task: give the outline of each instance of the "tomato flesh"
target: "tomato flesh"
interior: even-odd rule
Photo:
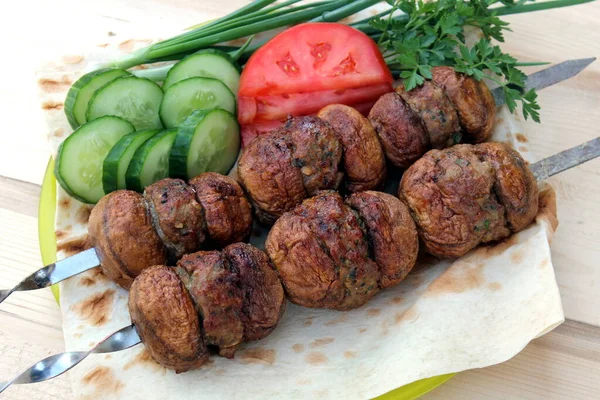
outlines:
[[[393,79],[375,42],[362,32],[343,24],[333,23],[305,23],[291,28],[276,36],[252,55],[245,66],[240,82],[239,96],[257,96],[286,94],[316,91],[354,88],[385,83],[391,84]]]
[[[238,119],[242,127],[243,141],[246,145],[253,136],[277,127],[290,116],[314,115],[322,108],[330,104],[343,104],[361,107],[361,112],[367,112],[380,96],[393,90],[393,78],[376,44],[367,35],[347,25],[336,23],[305,23],[282,32],[256,51],[248,61],[241,75],[238,96]]]

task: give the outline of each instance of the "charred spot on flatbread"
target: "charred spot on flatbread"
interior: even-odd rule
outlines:
[[[38,80],[38,85],[43,92],[50,93],[58,93],[63,92],[68,90],[73,82],[65,75],[63,75],[60,80],[53,79],[49,78],[42,78]]]
[[[94,326],[102,326],[110,320],[114,304],[116,291],[113,289],[109,289],[99,293],[94,294],[80,302],[71,306],[70,310],[90,324]]]
[[[84,375],[81,382],[88,386],[90,385],[94,386],[96,395],[112,395],[119,394],[125,387],[124,383],[116,378],[116,375],[111,368],[103,366],[98,366],[93,369]]]
[[[65,105],[61,102],[48,100],[42,103],[42,109],[47,110],[62,110],[64,106]]]
[[[63,252],[66,257],[74,255],[93,247],[92,243],[88,235],[86,235],[83,237],[75,238],[62,242],[57,245],[57,252]]]

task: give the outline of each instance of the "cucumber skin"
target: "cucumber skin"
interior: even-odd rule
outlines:
[[[214,110],[197,110],[191,113],[177,130],[177,134],[171,152],[169,160],[169,175],[173,178],[188,180],[192,178],[187,176],[187,160],[189,152],[189,148],[197,125],[201,122],[208,113]]]
[[[147,78],[141,78],[134,75],[125,76],[119,77],[113,80],[102,86],[104,88],[110,85],[115,83],[115,81],[122,79],[129,79],[133,78],[147,81],[151,83],[160,89],[164,97],[164,92],[161,87],[155,82]],[[99,88],[92,96],[88,104],[92,104],[94,100],[100,91]],[[86,118],[89,122],[90,118],[89,113],[90,110],[89,107],[86,111]],[[144,130],[155,129],[161,129],[164,127],[160,126],[162,127],[156,128],[150,128]],[[158,118],[162,126],[162,122],[159,115]],[[117,117],[127,120],[124,117],[118,116]],[[160,109],[160,103],[158,108]],[[159,110],[157,110],[157,114],[158,112]],[[162,103],[162,96],[161,101]]]
[[[220,50],[216,49],[204,49],[189,55],[183,58],[178,62],[168,71],[166,76],[163,82],[163,90],[165,91],[171,86],[176,83],[169,83],[169,75],[173,75],[173,70],[176,70],[178,64],[184,61],[188,58],[191,58],[200,54],[209,54],[219,56],[223,58],[229,62],[236,70],[240,75],[242,72],[242,68],[237,61],[233,60],[229,54]],[[211,79],[216,79],[215,77]]]
[[[160,130],[147,130],[141,131],[133,132],[124,136],[115,144],[106,157],[103,163],[103,174],[102,172],[103,189],[106,194],[118,190],[118,170],[121,158],[132,142],[140,136],[140,134],[154,132],[147,140],[160,132]]]
[[[188,176],[187,169],[187,161],[189,153],[189,149],[197,126],[206,116],[216,110],[224,112],[231,115],[236,122],[237,120],[233,115],[225,110],[219,109],[212,109],[208,110],[196,110],[187,118],[177,130],[177,135],[173,144],[169,161],[169,177],[187,180],[191,179],[195,177]]]
[[[77,121],[73,112],[76,100],[80,90],[97,76],[106,72],[113,70],[120,70],[117,68],[105,68],[95,71],[91,72],[82,76],[72,85],[67,94],[64,105],[64,111],[68,121],[70,125],[73,129],[77,129],[80,125]],[[122,70],[128,73],[121,76],[128,76],[127,74],[131,75],[126,71]]]
[[[173,84],[168,88],[164,92],[163,98],[159,110],[159,116],[163,125],[166,129],[177,129],[177,127],[168,128],[165,122],[165,118],[163,118],[163,106],[166,96],[168,90],[188,80],[193,79],[199,79],[216,81],[221,83],[228,93],[230,93],[233,100],[234,106],[233,111],[225,110],[225,111],[229,112],[233,115],[237,115],[237,105],[238,107],[236,96],[223,82],[215,78],[203,77],[191,77],[179,81]],[[210,111],[216,108],[221,108],[216,106],[210,108],[202,109],[206,111]]]
[[[60,143],[55,160],[54,175],[57,181],[64,190],[72,197],[84,203],[89,204],[94,204],[94,203],[78,195],[72,191],[66,182],[62,178],[60,174],[61,157],[64,148],[68,142],[70,137],[78,131],[76,129],[72,134],[67,137],[64,141]],[[134,127],[130,122],[123,119],[119,117],[113,116],[105,116],[97,119],[96,121],[99,121],[105,118],[115,118],[127,123],[131,126],[132,133],[134,131]],[[82,128],[85,124],[81,126]]]
[[[164,130],[154,135],[141,145],[136,151],[128,167],[126,174],[126,185],[128,190],[133,190],[137,192],[142,193],[144,189],[141,184],[140,180],[140,176],[148,153],[155,143],[164,138],[164,137],[177,131],[176,129],[167,129],[169,130]]]

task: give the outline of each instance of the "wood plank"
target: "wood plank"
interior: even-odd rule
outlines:
[[[0,287],[5,288],[12,287],[25,277],[43,266],[40,255],[37,234],[37,218],[7,210],[3,208],[2,198],[0,200],[0,256]],[[60,330],[61,328],[60,311],[49,289],[14,293],[2,303],[1,315],[12,315],[21,319]],[[5,187],[0,184],[0,188]]]
[[[39,185],[2,176],[0,176],[0,187],[2,187],[2,191],[0,191],[0,208],[12,211],[32,217],[37,218],[39,201],[41,189]]]
[[[600,291],[596,290],[600,282],[600,269],[597,261],[600,257],[600,202],[600,158],[554,177],[550,181],[557,191],[558,212],[560,224],[552,245],[553,260],[565,312],[567,318],[600,326]],[[600,23],[600,1],[575,7],[505,17],[511,24],[513,32],[506,32],[506,43],[501,47],[521,60],[558,62],[568,59],[583,58],[600,55],[600,32],[597,28]],[[546,157],[560,151],[577,145],[600,135],[600,59],[575,77],[539,92],[542,124],[526,123],[526,133],[531,142],[531,147],[538,158]]]
[[[600,381],[597,376],[600,369],[600,328],[572,321],[568,321],[549,334],[534,341],[519,354],[508,362],[488,368],[469,371],[458,374],[445,384],[422,398],[428,400],[461,400],[467,398],[503,399],[538,399],[555,400],[572,398],[576,399],[600,399]]]
[[[35,321],[26,321],[18,317],[0,311],[0,352],[2,359],[0,366],[0,381],[10,378],[36,362],[50,355],[64,351],[64,344],[60,327],[46,327]],[[38,399],[43,400],[58,399],[67,400],[73,398],[73,396],[67,375],[49,381],[33,385],[15,385],[9,388],[1,395],[3,399],[12,400],[23,400]]]

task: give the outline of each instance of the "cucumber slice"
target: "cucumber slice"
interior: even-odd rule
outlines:
[[[55,167],[55,175],[62,188],[73,197],[85,203],[95,204],[105,195],[102,183],[102,171],[104,159],[114,145],[125,135],[134,131],[133,125],[124,119],[113,116],[105,116],[84,124],[75,131],[60,144],[57,155]]]
[[[144,188],[162,179],[168,177],[169,169],[169,157],[177,132],[176,128],[160,132],[143,143],[136,151],[128,167],[126,174],[126,185],[128,189],[142,192]]]
[[[167,90],[171,86],[178,82],[191,77],[204,77],[217,79],[221,81],[234,93],[238,93],[241,68],[231,58],[227,53],[214,49],[206,49],[190,55],[184,58],[173,66],[173,67],[168,73],[163,84],[163,90]]]
[[[90,121],[105,115],[113,115],[121,117],[127,120],[133,124],[136,130],[162,129],[162,125],[158,113],[163,95],[162,89],[155,83],[148,79],[131,76],[119,77],[108,83],[96,91],[90,100],[86,114],[87,121]]]
[[[165,92],[160,109],[160,117],[165,127],[170,128],[178,127],[193,111],[206,109],[221,108],[231,113],[235,113],[236,105],[236,101],[235,97],[225,84],[218,80],[210,78],[193,77],[181,81],[173,85]]]
[[[121,76],[130,76],[131,74],[123,69],[104,69],[92,72],[84,75],[75,82],[70,88],[66,98],[64,108],[66,116],[70,125],[74,129],[87,122],[86,115],[88,104],[95,91],[107,83]]]
[[[104,160],[103,165],[103,188],[105,193],[109,193],[121,189],[126,189],[126,173],[129,165],[137,149],[147,140],[151,137],[160,132],[160,130],[147,130],[130,133],[124,136],[114,145]]]
[[[239,126],[235,117],[230,113],[222,109],[198,110],[190,115],[178,129],[177,136],[170,157],[170,176],[185,179],[190,179],[204,172],[210,171],[225,174],[231,169],[238,155],[240,144]]]

